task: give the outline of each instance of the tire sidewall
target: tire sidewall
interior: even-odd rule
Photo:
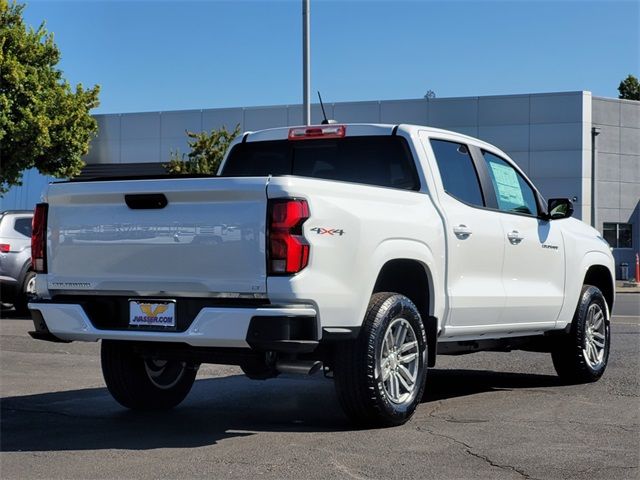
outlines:
[[[390,297],[382,304],[378,311],[373,313],[383,312],[376,320],[370,333],[372,341],[368,342],[367,357],[373,361],[367,362],[367,378],[371,379],[371,384],[378,407],[385,416],[396,420],[400,422],[412,415],[415,409],[421,400],[425,389],[426,377],[427,344],[425,330],[417,308],[408,298],[398,294]],[[390,400],[384,388],[381,374],[379,370],[381,350],[385,334],[390,324],[398,318],[403,318],[409,322],[414,331],[419,348],[417,386],[414,390],[412,396],[402,404],[398,404]]]
[[[197,375],[197,367],[184,365],[180,378],[171,388],[159,388],[151,379],[145,367],[145,359],[136,353],[131,345],[125,342],[103,340],[101,347],[101,359],[103,375],[108,389],[112,396],[122,405],[130,409],[152,411],[172,408],[182,402],[191,389]]]
[[[28,314],[28,304],[32,299],[34,295],[27,292],[27,288],[30,280],[36,277],[36,273],[30,270],[28,270],[25,275],[19,289],[16,293],[15,299],[13,304],[17,313],[22,314]]]

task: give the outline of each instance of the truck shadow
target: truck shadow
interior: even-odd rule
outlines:
[[[499,390],[510,390],[561,386],[562,382],[556,375],[527,374],[478,370],[456,369],[430,369],[428,374],[427,389],[423,398],[423,402],[429,402]]]
[[[334,392],[333,383],[320,376],[305,378],[286,377],[259,382],[236,376],[198,380],[189,396],[181,406],[170,412],[158,413],[140,413],[123,410],[110,396],[105,387],[2,398],[1,402],[0,451],[54,451],[112,449],[143,450],[161,448],[186,448],[212,445],[227,438],[247,436],[262,432],[311,432],[344,431],[353,429],[341,411]],[[430,371],[428,391],[422,402],[430,402],[495,390],[526,388],[552,387],[560,384],[554,376],[463,370],[434,370]]]
[[[20,315],[16,312],[12,305],[4,304],[0,304],[0,319],[23,320],[31,320],[30,314],[26,314]]]

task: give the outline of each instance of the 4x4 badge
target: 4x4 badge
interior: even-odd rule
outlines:
[[[345,232],[341,229],[335,229],[320,227],[315,227],[310,230],[313,232],[315,232],[320,235],[336,235],[343,236]]]

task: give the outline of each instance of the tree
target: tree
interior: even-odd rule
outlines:
[[[21,185],[22,171],[35,167],[43,174],[61,178],[68,178],[78,174],[84,165],[82,158],[88,152],[90,139],[97,132],[97,123],[88,112],[98,106],[99,85],[85,90],[80,83],[73,89],[56,66],[60,59],[60,53],[54,42],[53,34],[47,32],[43,22],[37,30],[25,25],[22,16],[24,6],[7,0],[0,0],[0,195],[4,194],[11,185]]]
[[[620,82],[618,89],[620,99],[640,100],[640,83],[638,79],[633,75],[629,74],[624,80]]]
[[[187,155],[177,152],[171,152],[169,163],[164,165],[168,173],[175,174],[215,174],[223,158],[231,143],[238,135],[240,131],[240,125],[237,125],[233,131],[228,131],[224,126],[218,130],[213,129],[210,133],[206,132],[195,133],[187,131],[186,133],[189,138],[188,144],[191,150]]]

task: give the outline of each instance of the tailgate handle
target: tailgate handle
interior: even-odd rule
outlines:
[[[166,196],[161,193],[155,193],[153,194],[125,194],[125,202],[130,209],[161,209],[167,206],[168,202]]]

